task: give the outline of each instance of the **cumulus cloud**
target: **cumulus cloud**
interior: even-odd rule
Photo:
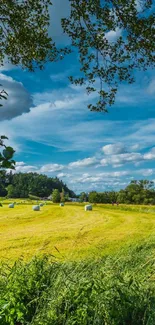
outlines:
[[[93,166],[97,164],[97,159],[94,157],[90,157],[92,158],[86,158],[82,160],[79,160],[75,162],[73,162],[69,164],[69,168],[72,168],[85,167]]]
[[[16,162],[16,167],[23,166],[26,164],[22,161],[23,162]]]
[[[2,100],[2,105],[3,105],[0,109],[0,121],[11,119],[24,113],[30,111],[30,106],[31,108],[33,104],[32,99],[30,95],[24,87],[22,83],[20,82],[15,81],[12,77],[9,77],[1,73],[0,74],[0,83],[5,91],[7,92],[8,96],[7,100]]]
[[[42,166],[39,171],[42,173],[46,172],[48,173],[53,172],[60,171],[64,169],[64,166],[63,165],[55,164],[47,164],[43,166]]]
[[[102,151],[105,153],[103,154],[110,155],[121,154],[125,152],[126,151],[125,148],[124,144],[120,143],[115,143],[117,144],[113,144],[105,145],[102,149]]]
[[[70,177],[70,174],[64,173],[61,173],[57,174],[58,179],[59,178],[63,178]]]
[[[37,171],[37,167],[36,166],[28,165],[23,162],[16,162],[15,169],[14,173],[15,172],[16,173],[22,172],[23,173],[35,172]]]
[[[116,145],[107,145],[102,148],[102,150],[106,156],[102,159],[100,161],[101,166],[107,166],[111,165],[116,168],[116,167],[120,167],[128,163],[132,163],[136,166],[139,166],[141,163],[146,161],[147,160],[155,160],[155,147],[154,147],[148,152],[144,154],[137,152],[129,152],[129,150],[132,149],[130,148],[135,149],[139,147],[136,145],[130,146],[128,151],[128,152],[126,152],[125,151],[125,147],[122,145],[114,144]],[[124,151],[125,153],[120,153]]]
[[[123,154],[113,155],[107,158],[102,159],[100,162],[102,166],[112,165],[114,167],[119,167],[127,163],[134,163],[141,162],[143,159],[143,155],[140,153],[125,153]]]
[[[117,28],[116,29],[115,31],[112,30],[106,33],[105,36],[107,40],[111,42],[116,41],[118,37],[120,37],[122,32],[121,29]]]
[[[111,184],[111,186],[114,182],[114,180],[124,176],[126,176],[130,174],[129,171],[117,171],[115,172],[106,172],[100,173],[93,175],[86,173],[85,173],[80,177],[73,177],[71,181],[71,183],[100,183],[104,182],[105,185],[105,181],[107,182],[106,184]]]
[[[37,165],[38,166],[30,165],[29,165],[22,161],[17,161],[15,166],[15,170],[12,170],[13,173],[17,173],[22,172],[22,173],[37,172],[38,174],[43,173],[54,173],[58,171],[60,171],[64,169],[64,167],[63,165],[55,164],[48,164],[41,166],[41,168]],[[56,176],[61,177],[67,177],[70,175],[66,173],[60,173]]]

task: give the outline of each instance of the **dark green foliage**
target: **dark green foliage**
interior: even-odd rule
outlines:
[[[15,152],[12,147],[8,146],[5,145],[4,140],[8,140],[9,139],[5,136],[4,135],[0,136],[0,169],[5,169],[3,168],[7,169],[10,168],[8,169],[12,169],[16,168],[14,167],[15,165],[15,161],[12,159]]]
[[[154,66],[155,61],[154,56],[155,49],[154,16],[152,11],[153,5],[153,0],[107,0],[103,1],[95,0],[70,0],[70,15],[61,20],[62,27],[71,40],[71,46],[60,49],[48,34],[48,30],[50,22],[49,8],[52,3],[50,0],[22,0],[18,1],[12,0],[2,0],[0,8],[0,39],[1,43],[0,54],[0,66],[4,64],[5,56],[14,65],[18,65],[31,71],[38,67],[42,70],[46,62],[51,61],[55,61],[63,59],[64,55],[74,51],[77,49],[79,53],[79,59],[81,67],[76,78],[70,77],[71,82],[81,85],[85,84],[87,93],[97,92],[98,98],[97,103],[88,105],[89,109],[99,111],[107,111],[108,106],[115,102],[115,97],[119,84],[125,82],[134,83],[134,73],[136,69],[143,70]],[[109,31],[121,31],[118,35],[117,39],[110,42],[106,36]],[[7,99],[7,94],[3,88],[0,92],[0,99]]]
[[[71,197],[75,195],[72,191],[68,189],[67,185],[65,184],[56,177],[57,178],[51,178],[44,175],[39,174],[35,173],[16,173],[18,174],[6,173],[5,171],[1,171],[3,180],[2,185],[1,184],[1,177],[0,180],[0,190],[2,186],[7,189],[7,196],[10,198],[28,198],[36,199],[46,197],[48,197],[54,189],[58,189],[60,192],[64,187],[64,191],[70,195]],[[0,195],[5,197],[6,193],[6,189],[4,195]]]
[[[77,85],[85,85],[88,94],[95,92],[98,97],[98,101],[94,104],[90,103],[87,107],[91,110],[100,111],[107,111],[108,106],[114,104],[117,91],[120,83],[126,82],[130,84],[134,82],[135,69],[145,70],[151,66],[153,67],[155,62],[155,38],[154,27],[155,19],[153,11],[153,5],[154,1],[150,0],[107,0],[103,1],[97,0],[70,0],[71,6],[70,16],[66,18],[62,19],[62,25],[72,42],[72,46],[78,50],[81,69],[81,74],[76,77],[70,77],[71,82]],[[117,39],[109,40],[106,36],[109,31],[116,31],[118,35]]]
[[[82,202],[87,202],[88,200],[88,196],[85,192],[81,192],[79,196],[79,200],[82,204]]]
[[[23,68],[27,68],[28,70],[33,71],[37,67],[43,69],[44,64],[48,61],[52,61],[57,60],[60,56],[60,52],[62,55],[65,51],[65,47],[61,52],[60,48],[58,51],[52,39],[48,34],[48,29],[50,21],[49,8],[52,4],[50,0],[26,0],[17,1],[11,0],[2,0],[0,8],[0,23],[1,21],[0,30],[1,43],[0,56],[0,65],[2,65],[5,57],[7,57],[9,62],[15,65],[19,65]],[[2,94],[5,96],[6,94]]]
[[[59,190],[57,189],[55,189],[52,193],[52,199],[53,203],[60,203],[61,199]]]
[[[14,325],[18,324],[27,325],[99,325],[103,324],[106,325],[155,325],[155,295],[154,274],[155,270],[154,259],[155,242],[150,239],[148,241],[121,251],[115,256],[107,257],[92,261],[73,262],[63,263],[54,262],[46,257],[40,258],[35,258],[27,264],[19,260],[12,268],[2,265],[0,272],[0,324],[7,325]]]
[[[112,191],[113,192],[107,192],[99,193],[95,191],[94,192],[90,192],[89,194],[89,198],[88,199],[90,203],[106,203],[104,204],[109,203],[116,202],[117,198],[117,193]]]
[[[123,190],[121,190],[118,192],[108,192],[98,193],[94,191],[89,193],[89,202],[92,203],[115,203],[117,202],[127,204],[155,204],[155,195],[154,182],[147,180],[142,180],[138,181],[134,180]]]
[[[50,22],[49,8],[52,4],[50,0],[23,0],[19,1],[11,0],[2,0],[0,8],[0,41],[1,45],[0,50],[0,66],[4,65],[6,58],[9,63],[19,66],[30,71],[34,71],[36,68],[43,69],[46,62],[61,60],[65,54],[71,52],[66,48],[61,49],[56,48],[55,42],[52,39],[48,34],[48,30]],[[6,100],[8,95],[3,88],[0,92],[0,100]]]

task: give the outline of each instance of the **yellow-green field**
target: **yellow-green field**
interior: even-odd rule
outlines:
[[[28,259],[35,255],[45,253],[52,254],[56,257],[62,259],[75,259],[85,257],[94,257],[103,255],[114,252],[120,247],[145,239],[151,235],[155,235],[155,208],[151,207],[129,207],[125,206],[113,207],[109,205],[93,206],[93,211],[84,212],[84,206],[76,204],[69,204],[62,207],[58,205],[47,205],[41,208],[39,212],[32,211],[32,204],[25,204],[15,205],[14,209],[9,209],[8,204],[4,204],[0,209],[0,259],[4,258],[12,261],[23,255],[24,259]]]

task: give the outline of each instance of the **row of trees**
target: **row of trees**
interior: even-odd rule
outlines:
[[[81,202],[88,201],[91,203],[110,203],[117,202],[127,204],[155,204],[155,194],[154,181],[144,180],[136,181],[138,180],[134,180],[130,182],[130,184],[123,190],[121,190],[117,192],[112,191],[99,193],[95,191],[90,192],[88,196],[85,192],[84,194],[84,192],[80,194],[79,198]]]
[[[74,192],[69,189],[66,184],[65,184],[60,180],[56,177],[55,178],[47,177],[46,175],[42,175],[35,173],[20,173],[14,174],[11,172],[8,173],[4,170],[0,172],[0,196],[3,197],[7,196],[11,198],[26,198],[30,197],[30,198],[35,196],[41,198],[50,196],[54,189],[56,189],[60,192],[71,197],[75,196]]]

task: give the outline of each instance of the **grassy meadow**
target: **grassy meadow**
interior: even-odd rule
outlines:
[[[85,258],[91,258],[104,256],[108,254],[115,253],[120,248],[145,240],[149,237],[155,235],[155,207],[149,206],[128,206],[122,205],[118,206],[104,205],[93,205],[93,211],[84,211],[84,205],[76,204],[67,204],[63,207],[49,203],[41,208],[40,212],[32,211],[32,202],[15,200],[19,203],[12,209],[8,207],[9,201],[5,201],[0,210],[0,259],[7,259],[10,261],[14,261],[22,256],[27,261],[35,255],[51,254],[61,260],[75,260]]]
[[[155,207],[149,206],[129,206],[93,205],[93,211],[84,211],[84,204],[67,204],[63,207],[49,203],[41,208],[39,212],[32,211],[32,202],[26,202],[17,200],[18,204],[12,209],[8,208],[9,201],[5,201],[0,210],[0,234],[1,238],[0,257],[0,325],[140,325],[155,325],[155,319],[155,222]]]

